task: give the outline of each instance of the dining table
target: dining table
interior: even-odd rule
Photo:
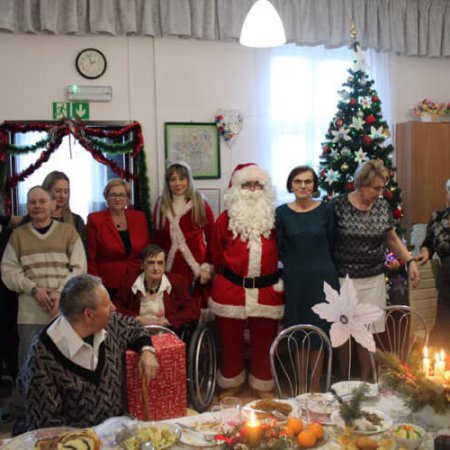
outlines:
[[[391,391],[387,389],[381,389],[377,395],[364,400],[361,406],[370,408],[381,411],[391,419],[393,424],[406,422],[410,423],[414,423],[423,427],[428,432],[421,447],[424,450],[432,450],[434,434],[438,431],[439,427],[430,426],[422,416],[409,410],[402,398]],[[101,438],[103,443],[102,450],[119,450],[115,440],[118,429],[126,425],[131,425],[136,422],[128,417],[116,417],[107,420],[103,423],[94,428]],[[213,412],[207,412],[197,415],[183,417],[161,421],[165,423],[171,423],[191,426],[197,422],[214,421],[220,421],[221,411],[215,411]],[[341,447],[337,440],[340,431],[334,426],[326,426],[326,430],[328,437],[325,443],[321,446],[322,450],[339,450]],[[172,449],[190,449],[199,448],[199,446],[188,445],[179,441]],[[219,445],[213,446],[208,444],[209,449],[213,450],[223,448]],[[298,415],[301,415],[302,404],[298,401]],[[290,399],[291,405],[296,403],[296,399]]]
[[[439,428],[426,423],[427,418],[408,409],[403,399],[388,389],[380,389],[377,395],[363,401],[361,407],[368,407],[380,411],[390,418],[393,424],[405,422],[422,426],[427,432],[427,433],[420,450],[432,450],[434,437]],[[139,423],[141,423],[129,416],[111,417],[99,425],[93,427],[101,439],[102,443],[101,450],[121,450],[116,441],[117,433],[125,427],[129,427]],[[219,410],[165,420],[156,423],[171,423],[183,426],[191,426],[197,423],[212,422],[220,422],[223,411]],[[337,439],[340,432],[336,426],[330,425],[325,426],[327,438],[320,448],[323,450],[339,450],[341,447]],[[175,450],[206,448],[213,450],[224,448],[219,445],[207,444],[209,445],[190,445],[184,441],[183,443],[183,438],[171,448]],[[304,414],[304,404],[300,401],[296,399],[288,399],[291,405],[298,407],[296,412],[294,408],[293,414],[300,416]],[[7,444],[9,440],[5,439],[4,444]]]

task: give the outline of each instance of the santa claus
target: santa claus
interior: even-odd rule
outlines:
[[[216,318],[221,348],[221,357],[218,384],[223,389],[239,388],[246,380],[244,360],[244,332],[247,326],[250,332],[249,355],[250,360],[248,381],[249,385],[263,397],[264,393],[273,389],[273,381],[270,370],[269,349],[278,329],[279,321],[283,314],[283,297],[279,286],[278,255],[274,229],[274,193],[270,178],[267,172],[255,164],[243,164],[237,166],[232,175],[229,188],[225,195],[225,211],[218,217],[213,230],[211,242],[211,253],[217,275],[214,282],[210,307]]]

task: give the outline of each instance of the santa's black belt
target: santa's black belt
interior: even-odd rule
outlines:
[[[222,275],[234,284],[240,286],[244,288],[262,288],[270,286],[278,282],[279,278],[279,272],[277,272],[267,275],[256,277],[243,277],[236,274],[227,268],[225,266],[222,270]]]

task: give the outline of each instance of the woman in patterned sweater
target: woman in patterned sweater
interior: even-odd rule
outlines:
[[[386,247],[394,253],[405,262],[416,287],[419,281],[420,274],[416,263],[396,233],[394,220],[388,204],[382,197],[385,184],[388,179],[388,171],[381,160],[372,160],[364,163],[357,170],[354,176],[355,190],[332,200],[335,218],[335,240],[334,257],[339,278],[341,282],[348,275],[352,280],[357,292],[358,300],[362,303],[371,303],[383,309],[386,305],[386,296],[384,272],[385,255]],[[371,368],[368,350],[356,345],[362,380],[369,380]],[[348,344],[339,347],[339,357],[341,376],[346,377],[348,368]],[[375,325],[376,332],[384,332],[384,316]]]
[[[450,326],[450,179],[446,182],[447,200],[447,208],[440,211],[436,211],[431,214],[431,219],[427,226],[426,235],[421,247],[418,259],[422,264],[432,257],[435,252],[441,260],[441,265],[437,276],[436,285],[439,292],[438,299],[438,305],[436,323],[431,335],[431,340],[433,344],[439,347],[449,347],[448,330]]]

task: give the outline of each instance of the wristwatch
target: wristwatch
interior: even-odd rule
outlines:
[[[34,298],[37,294],[38,292],[38,287],[34,286],[36,287],[33,287],[31,291],[31,294]]]
[[[155,349],[152,346],[148,345],[144,345],[144,346],[140,348],[139,352],[142,353],[145,351],[149,351],[154,354],[156,353]]]

